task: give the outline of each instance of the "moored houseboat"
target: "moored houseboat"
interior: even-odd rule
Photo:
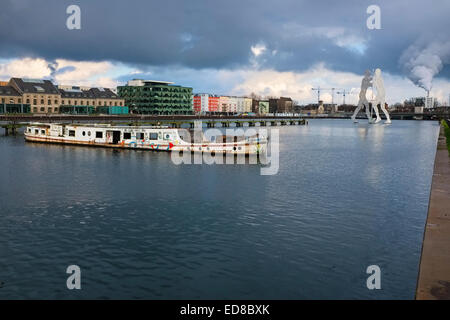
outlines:
[[[267,149],[267,138],[263,137],[258,134],[251,136],[213,136],[208,141],[202,133],[200,139],[193,139],[190,131],[186,129],[175,128],[171,128],[164,126],[114,126],[107,124],[95,124],[91,125],[77,124],[71,124],[35,123],[28,125],[24,133],[26,141],[35,142],[52,143],[120,148],[143,149],[159,151],[208,152],[216,154],[243,154],[248,155],[265,153]]]

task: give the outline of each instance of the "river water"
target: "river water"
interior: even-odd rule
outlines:
[[[230,299],[413,299],[415,290],[438,132],[438,123],[422,121],[393,121],[392,125],[352,124],[350,120],[324,120],[310,120],[308,126],[277,127],[280,131],[280,168],[276,175],[261,175],[261,165],[175,165],[167,153],[25,143],[22,136],[0,138],[0,298],[53,298]],[[66,268],[74,264],[81,268],[81,290],[68,290]],[[381,271],[381,290],[368,290],[366,267],[377,264]]]

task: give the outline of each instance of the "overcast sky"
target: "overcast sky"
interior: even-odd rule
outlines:
[[[178,84],[192,86],[195,92],[208,92],[218,94],[248,94],[252,92],[263,95],[290,96],[302,103],[314,102],[317,98],[311,88],[316,86],[341,88],[357,93],[365,69],[382,68],[387,89],[388,103],[398,102],[412,96],[423,96],[425,91],[413,83],[427,87],[433,77],[431,94],[448,103],[450,91],[450,0],[425,1],[411,0],[368,1],[360,0],[334,1],[270,0],[176,0],[162,1],[140,0],[117,1],[113,0],[2,0],[0,14],[0,79],[7,80],[11,76],[55,79],[60,84],[79,84],[112,87],[134,78],[174,81]],[[67,7],[76,3],[81,9],[81,30],[70,30],[66,27]],[[381,30],[368,30],[366,7],[375,3],[381,8]],[[322,97],[327,101],[331,100],[331,93],[324,90]],[[354,102],[357,95],[347,95],[347,101]],[[336,101],[341,102],[342,97],[335,96]]]

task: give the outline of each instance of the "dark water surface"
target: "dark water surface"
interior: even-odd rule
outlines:
[[[255,298],[259,299],[350,298],[413,298],[415,289],[438,131],[438,122],[394,121],[391,126],[362,124],[354,125],[348,120],[316,120],[307,125],[280,128],[280,169],[277,175],[261,176],[259,165],[174,165],[169,154],[130,150],[114,151],[109,149],[25,143],[22,137],[0,137],[0,282],[0,298],[133,298],[166,299]],[[82,290],[67,290],[65,269],[72,264],[80,265],[82,272]],[[379,265],[382,272],[382,290],[368,290],[366,268],[373,264]]]

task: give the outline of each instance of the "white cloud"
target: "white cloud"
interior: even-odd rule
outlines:
[[[3,63],[0,63],[0,79],[8,80],[12,77],[37,78],[42,78],[50,76],[51,71],[46,60],[39,58],[24,58],[22,59],[7,60]]]
[[[251,46],[251,51],[255,57],[257,57],[264,53],[266,50],[267,49],[265,45],[260,43],[253,46]]]
[[[362,75],[349,72],[335,71],[328,68],[322,62],[302,72],[282,72],[271,69],[260,69],[256,67],[245,69],[204,69],[196,70],[188,68],[172,67],[149,67],[145,74],[151,73],[155,79],[174,81],[178,84],[192,86],[195,92],[207,92],[219,94],[248,95],[253,92],[263,96],[288,96],[302,104],[313,103],[317,101],[317,93],[310,89],[314,87],[345,89],[352,92],[346,96],[346,103],[356,103],[361,83]],[[113,88],[120,84],[116,79],[120,77],[126,78],[139,75],[142,71],[122,64],[116,64],[106,61],[94,62],[59,59],[52,63],[56,70],[55,77],[56,83],[70,85],[97,86]],[[49,78],[51,74],[50,63],[42,59],[24,58],[20,59],[0,61],[0,79],[7,80],[12,77]],[[407,98],[425,95],[425,91],[414,85],[407,77],[383,73],[388,103],[402,102]],[[450,90],[450,81],[442,78],[434,78],[433,88],[430,94],[435,97],[441,102],[448,102]],[[326,102],[331,102],[331,91],[323,90],[320,97]],[[335,102],[342,103],[342,96],[335,94]]]
[[[281,72],[273,70],[249,70],[244,73],[239,72],[239,77],[245,80],[236,84],[231,91],[232,94],[247,95],[253,92],[263,96],[287,96],[292,98],[302,104],[317,102],[317,92],[310,89],[314,87],[331,88],[344,89],[352,92],[346,96],[346,103],[357,103],[361,83],[362,75],[346,72],[334,71],[326,68],[324,64],[319,64],[303,72]],[[402,102],[406,99],[412,97],[424,96],[424,91],[413,84],[410,80],[405,77],[383,73],[386,90],[387,102],[391,104],[398,102]],[[450,82],[443,79],[436,79],[431,95],[437,98],[439,101],[447,103],[450,90]],[[320,98],[326,102],[330,103],[332,98],[331,90],[323,90]],[[342,96],[335,93],[335,103],[342,103]]]
[[[0,62],[0,79],[8,80],[12,77],[35,78],[49,78],[53,75],[54,80],[57,84],[74,85],[91,86],[114,87],[119,83],[107,75],[116,68],[112,63],[105,61],[100,62],[78,61],[73,61],[62,59],[57,59],[53,63],[41,58],[24,58],[22,59],[7,60],[4,62]],[[56,72],[52,75],[52,68]]]
[[[97,79],[103,79],[105,74],[106,74],[112,70],[114,66],[109,62],[105,61],[99,62],[73,61],[62,59],[56,59],[56,72],[55,79],[57,83],[64,84],[74,84],[82,82],[84,83],[88,82],[92,82]],[[68,71],[64,71],[65,68]]]

